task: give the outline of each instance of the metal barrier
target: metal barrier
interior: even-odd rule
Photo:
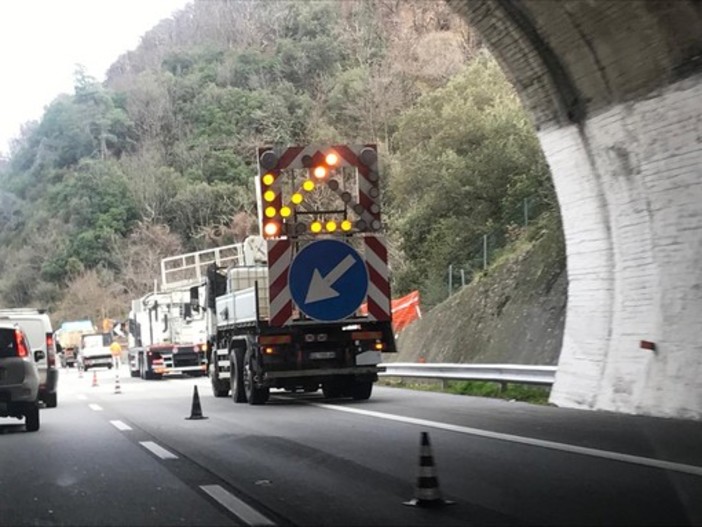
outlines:
[[[384,363],[380,366],[386,370],[379,375],[387,377],[407,377],[450,380],[476,380],[508,383],[546,385],[552,385],[555,378],[556,366],[502,364],[468,364],[446,363],[429,364],[425,363]]]

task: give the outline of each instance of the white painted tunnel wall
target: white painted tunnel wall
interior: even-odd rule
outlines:
[[[551,397],[553,404],[676,417],[702,418],[702,77],[694,77],[670,86],[648,98],[615,106],[589,119],[584,126],[544,129],[538,133],[554,177],[562,213],[566,240],[569,287],[568,309],[558,373]],[[639,348],[641,339],[655,342],[656,352]]]

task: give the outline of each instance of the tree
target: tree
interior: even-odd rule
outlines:
[[[480,236],[505,223],[517,203],[537,191],[553,196],[553,190],[548,170],[532,126],[514,91],[493,59],[484,55],[472,63],[444,87],[424,95],[415,107],[402,114],[396,139],[397,151],[391,158],[390,190],[394,229],[401,239],[400,247],[408,261],[407,266],[397,277],[398,293],[419,283],[430,289],[432,281],[442,281],[449,264],[461,264],[470,260],[474,241]]]

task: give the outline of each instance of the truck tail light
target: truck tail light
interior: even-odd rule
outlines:
[[[352,340],[378,340],[382,338],[382,332],[378,331],[358,331],[350,333]]]
[[[292,335],[273,335],[271,336],[259,336],[258,339],[259,345],[263,346],[279,344],[288,344],[292,342]]]

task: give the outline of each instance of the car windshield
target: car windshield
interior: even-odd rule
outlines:
[[[83,336],[83,347],[87,348],[108,346],[110,342],[109,341],[109,335],[93,334],[95,335],[87,335]]]

